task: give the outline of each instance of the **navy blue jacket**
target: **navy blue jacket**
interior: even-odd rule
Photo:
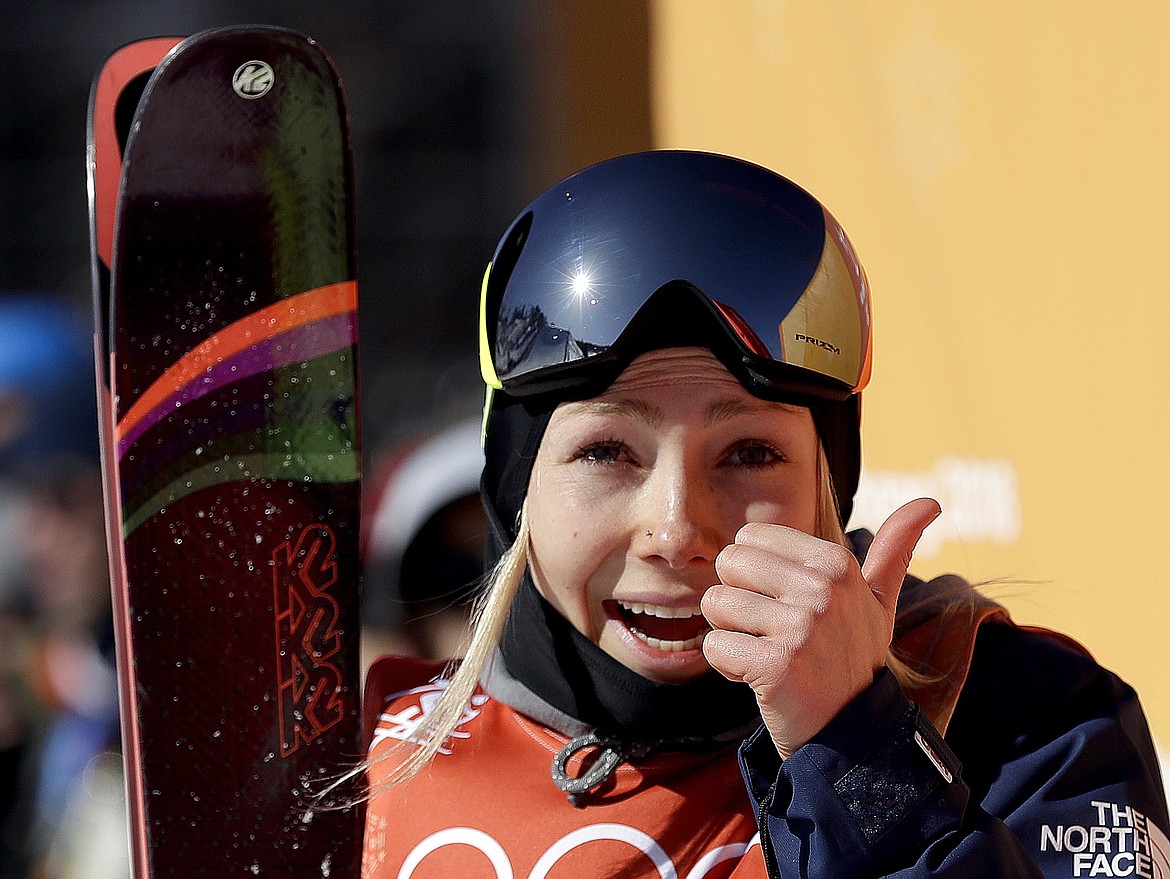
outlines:
[[[1167,805],[1146,720],[1134,690],[1085,654],[1058,640],[998,620],[980,625],[968,674],[944,738],[887,670],[807,745],[782,762],[763,727],[740,747],[740,766],[756,809],[769,874],[778,877],[1045,877],[1170,877]]]

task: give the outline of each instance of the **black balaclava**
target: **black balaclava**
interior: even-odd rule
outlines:
[[[649,747],[685,746],[739,737],[758,722],[758,708],[752,690],[746,684],[731,682],[714,670],[690,682],[669,684],[652,681],[630,670],[582,635],[538,593],[526,571],[507,621],[499,649],[508,673],[548,705],[607,736]],[[515,539],[518,520],[539,445],[558,400],[518,400],[497,392],[492,401],[485,439],[485,467],[480,489],[489,520],[485,567],[489,571]],[[857,483],[860,462],[856,397],[842,403],[813,402],[810,407],[829,465],[844,524]]]

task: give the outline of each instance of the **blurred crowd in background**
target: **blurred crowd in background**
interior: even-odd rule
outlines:
[[[0,299],[0,644],[0,877],[68,875],[63,860],[75,860],[67,850],[77,843],[93,857],[91,865],[123,864],[125,846],[116,676],[97,434],[91,330],[86,316],[64,300],[34,294],[9,294]]]

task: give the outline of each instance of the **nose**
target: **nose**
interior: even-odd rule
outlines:
[[[644,556],[662,558],[671,568],[680,569],[695,563],[711,563],[722,547],[719,540],[718,505],[713,493],[696,469],[683,459],[660,456],[644,485],[638,534],[634,537]]]

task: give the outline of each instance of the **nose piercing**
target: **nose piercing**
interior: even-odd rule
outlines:
[[[653,536],[653,532],[651,530],[647,530],[644,535],[648,538],[649,538]]]

